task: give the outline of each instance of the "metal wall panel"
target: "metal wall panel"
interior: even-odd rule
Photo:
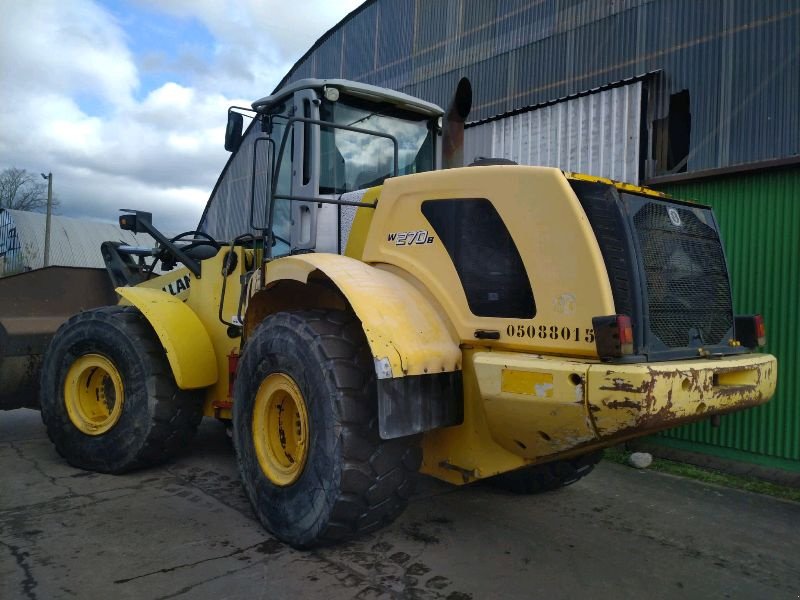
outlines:
[[[472,119],[480,120],[579,93],[648,72],[661,71],[648,107],[648,120],[666,117],[670,95],[687,89],[690,95],[691,139],[688,172],[800,155],[800,43],[800,0],[624,0],[611,2],[557,0],[368,0],[320,39],[292,68],[280,85],[305,77],[346,77],[396,89],[446,106],[461,75],[472,79],[475,95]]]
[[[762,313],[765,317],[768,343],[766,351],[777,356],[779,365],[777,396],[765,405],[723,417],[719,428],[714,428],[706,421],[668,431],[659,436],[666,442],[675,441],[689,442],[688,448],[702,451],[710,448],[731,451],[732,456],[740,458],[758,458],[770,465],[800,471],[800,353],[797,348],[800,336],[800,201],[800,168],[718,178],[711,180],[665,186],[664,190],[678,197],[694,199],[712,205],[719,221],[730,269],[736,314]]]
[[[525,165],[550,166],[635,183],[639,183],[639,159],[642,82],[637,82],[565,100],[520,113],[478,124],[465,129],[464,156],[467,163],[480,156],[503,157]]]
[[[200,222],[199,229],[219,240],[231,240],[236,236],[248,232],[257,233],[250,228],[251,222],[260,228],[266,225],[266,218],[260,208],[266,207],[267,189],[267,169],[269,151],[278,152],[264,142],[256,144],[256,139],[265,137],[260,127],[256,126],[251,122],[244,134],[239,150],[233,154],[213,191]],[[253,178],[254,152],[256,156],[256,169],[262,176]],[[255,214],[251,216],[251,207],[254,207]],[[254,191],[252,183],[257,187]]]

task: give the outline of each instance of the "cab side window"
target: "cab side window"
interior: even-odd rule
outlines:
[[[273,199],[274,204],[273,213],[273,233],[275,241],[272,251],[272,256],[281,256],[289,253],[291,249],[291,201],[284,199]],[[277,174],[278,179],[275,188],[275,195],[290,195],[292,191],[292,180],[294,145],[294,131],[290,129],[282,157],[280,170]],[[271,136],[275,143],[275,153],[280,152],[280,147],[286,128],[285,110],[273,119],[273,126]],[[278,160],[276,155],[273,168],[277,168]]]

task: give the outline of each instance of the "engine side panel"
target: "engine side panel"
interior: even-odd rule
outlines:
[[[462,168],[390,179],[385,182],[364,247],[363,260],[372,264],[387,263],[419,282],[443,308],[462,343],[475,343],[521,351],[589,357],[596,356],[591,317],[614,313],[614,304],[605,265],[596,240],[585,214],[562,172],[551,168],[514,166],[486,166]],[[474,227],[474,239],[444,240],[423,212],[432,200],[460,200],[492,203],[524,263],[535,303],[535,313],[532,317],[500,316],[503,308],[493,311],[494,317],[473,314],[465,288],[472,294],[485,293],[487,302],[503,295],[502,280],[492,272],[503,268],[492,264],[491,253],[507,242],[489,238],[497,229]],[[473,245],[465,269],[476,261],[482,261],[478,268],[471,266],[470,276],[478,278],[477,282],[462,281],[452,257],[454,244]]]

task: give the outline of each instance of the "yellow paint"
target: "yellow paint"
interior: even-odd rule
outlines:
[[[222,272],[226,255],[230,247],[224,245],[217,255],[201,262],[202,270],[200,279],[192,279],[190,293],[186,303],[192,310],[203,325],[215,356],[215,368],[219,376],[207,391],[204,406],[204,415],[222,418],[231,418],[230,409],[217,407],[218,403],[226,404],[231,400],[228,396],[229,385],[228,370],[228,356],[232,353],[240,353],[241,338],[228,336],[228,326],[219,321],[219,309],[222,296]],[[222,315],[229,323],[237,313],[241,289],[240,276],[246,272],[247,264],[253,260],[251,251],[238,246],[235,250],[238,257],[236,269],[227,276],[227,280]]]
[[[596,176],[579,173],[564,171],[564,175],[569,179],[573,180],[603,183],[608,185],[612,185],[621,191],[665,199],[670,198],[667,194],[653,189],[614,180],[603,177]]]
[[[64,383],[64,401],[68,416],[75,427],[84,434],[95,436],[105,433],[115,426],[121,416],[125,399],[124,388],[120,374],[115,365],[107,357],[97,354],[87,354],[77,357],[68,370]]]
[[[532,464],[584,445],[598,441],[586,411],[583,381],[591,362],[568,360],[537,355],[469,349],[465,351],[464,365],[465,415],[463,425],[427,432],[423,438],[423,472],[456,484],[465,483],[464,471],[472,473],[468,480],[486,477],[528,464]],[[539,385],[539,396],[532,385]],[[457,470],[445,465],[458,465]]]
[[[596,347],[586,332],[592,328],[592,317],[614,313],[614,303],[604,261],[590,224],[566,177],[559,169],[521,166],[488,166],[445,170],[388,179],[384,184],[363,251],[363,261],[376,265],[392,265],[392,272],[407,280],[430,296],[448,318],[458,339],[463,343],[477,343],[474,333],[479,329],[497,330],[501,336],[498,341],[481,340],[479,344],[516,351],[596,357]],[[485,198],[491,201],[517,245],[531,284],[537,312],[532,319],[480,317],[471,314],[461,282],[447,250],[421,211],[421,204],[430,199]],[[434,238],[432,243],[399,245],[389,239],[389,233],[426,231]],[[570,332],[569,338],[549,336],[550,327]],[[548,336],[526,335],[541,328],[547,328]]]
[[[421,443],[423,454],[421,472],[458,485],[524,466],[529,462],[517,454],[502,447],[493,439],[489,430],[474,366],[475,350],[466,348],[463,352],[464,421],[461,425],[433,430],[423,434]]]
[[[138,287],[161,290],[183,301],[189,298],[191,286],[196,281],[187,268],[180,267],[164,273],[137,285]],[[181,290],[176,294],[170,294],[168,286],[172,286],[173,291],[177,291],[177,281],[186,282],[188,277],[189,286]],[[119,303],[124,305],[128,301],[124,301]]]
[[[215,404],[228,402],[233,399],[228,397],[228,355],[241,352],[241,338],[228,336],[228,326],[219,320],[219,307],[222,296],[222,270],[229,247],[224,246],[217,255],[202,262],[203,273],[210,275],[192,281],[192,289],[186,302],[204,324],[216,356],[217,371],[220,375],[215,384],[208,389],[202,414],[223,418],[231,418],[230,408],[217,408]],[[239,247],[234,250],[238,256],[237,267],[227,278],[222,316],[230,323],[239,308],[239,297],[241,290],[240,277],[247,271],[247,264],[253,260],[253,251]]]
[[[194,311],[180,300],[162,291],[143,287],[120,287],[115,291],[139,309],[148,320],[158,336],[167,354],[168,360],[177,384],[182,389],[190,389],[206,387],[216,382],[218,375],[215,353],[203,322]]]
[[[197,279],[184,267],[173,270],[131,288],[121,288],[117,291],[123,296],[119,304],[136,304],[151,322],[168,352],[167,356],[179,386],[186,388],[207,387],[203,415],[224,418],[231,418],[228,394],[228,355],[240,352],[240,338],[228,336],[228,327],[219,320],[219,306],[222,295],[222,270],[225,257],[229,247],[223,246],[217,255],[201,262],[201,278]],[[150,292],[155,295],[148,297],[153,301],[162,300],[170,305],[165,310],[182,313],[192,323],[185,333],[176,322],[171,325],[166,324],[172,317],[157,317],[163,332],[181,330],[169,339],[175,348],[171,352],[154,323],[142,307],[128,298]],[[241,289],[240,279],[253,259],[252,251],[237,247],[238,264],[234,272],[228,275],[222,316],[230,322],[237,312]],[[174,296],[163,290],[169,283],[184,279],[189,276],[189,288]],[[151,307],[150,314],[163,313],[161,309]],[[193,355],[200,356],[199,361],[194,361]],[[150,300],[142,302],[145,307],[149,304]],[[185,381],[192,381],[192,385],[186,385]],[[183,306],[183,310],[175,306]]]
[[[316,271],[323,273],[342,293],[361,322],[374,358],[379,361],[385,359],[390,364],[393,377],[431,373],[451,372],[460,368],[461,356],[457,340],[450,331],[445,317],[426,299],[425,295],[407,280],[391,272],[371,266],[349,257],[322,253],[297,255],[283,258],[268,263],[266,281],[267,287],[283,280],[293,280],[306,283],[310,275]]]
[[[738,410],[764,403],[774,395],[777,375],[777,361],[772,355],[751,354],[740,357],[727,357],[716,360],[701,360],[615,365],[598,365],[590,368],[588,378],[588,400],[595,427],[601,438],[633,433],[638,435],[707,417],[714,414]]]
[[[256,393],[252,417],[252,433],[254,447],[259,464],[265,476],[274,484],[280,486],[288,486],[298,480],[305,466],[308,454],[310,437],[308,413],[303,396],[295,381],[284,373],[272,373],[263,380]]]
[[[553,377],[552,373],[548,373],[502,368],[501,391],[502,392],[535,396],[541,398],[552,398],[553,394]]]
[[[582,387],[571,375],[585,374],[592,362],[557,359],[544,356],[491,351],[487,349],[465,348],[463,368],[464,386],[464,421],[461,425],[425,432],[422,437],[422,473],[459,485],[529,465],[590,451],[603,446],[595,436],[586,412],[586,405]],[[504,368],[553,375],[553,398],[545,399],[502,391],[502,372]],[[539,432],[543,432],[551,438],[547,441]]]
[[[475,370],[488,428],[493,439],[506,449],[528,459],[540,459],[592,441],[596,436],[587,415],[584,392],[584,379],[589,366],[588,362],[517,353],[497,352],[476,352],[474,360]],[[503,388],[509,371],[514,374],[513,380],[515,384],[525,383],[525,391],[518,392]]]
[[[375,210],[371,208],[359,207],[356,211],[344,255],[361,260],[367,236]],[[383,186],[381,186],[369,189],[364,195],[361,202],[374,202],[378,200]]]
[[[465,417],[462,425],[426,432],[422,437],[423,472],[455,484],[461,484],[530,464],[586,453],[615,443],[718,414],[738,410],[766,402],[774,394],[777,369],[775,357],[757,354],[711,360],[695,360],[632,364],[610,364],[597,361],[471,349],[464,349],[464,385]],[[535,381],[546,381],[550,376],[553,383],[551,396],[519,392]]]

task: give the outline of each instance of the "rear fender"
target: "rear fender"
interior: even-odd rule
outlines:
[[[182,389],[193,389],[207,387],[217,382],[218,372],[215,354],[210,338],[198,316],[181,300],[160,290],[137,287],[121,287],[116,289],[117,293],[134,306],[139,309],[152,326],[166,352],[168,360],[178,387]]]
[[[383,438],[397,437],[461,422],[463,411],[461,388],[461,354],[459,343],[446,318],[426,296],[408,280],[400,275],[345,256],[317,253],[282,258],[267,264],[266,289],[253,297],[248,306],[245,322],[252,327],[275,310],[265,310],[265,306],[281,306],[281,310],[309,307],[309,297],[319,298],[319,306],[329,308],[351,308],[361,322],[373,358],[378,385],[380,432]],[[285,298],[277,304],[273,300],[279,290],[289,290],[294,300]],[[322,289],[328,289],[328,294],[319,294]]]

